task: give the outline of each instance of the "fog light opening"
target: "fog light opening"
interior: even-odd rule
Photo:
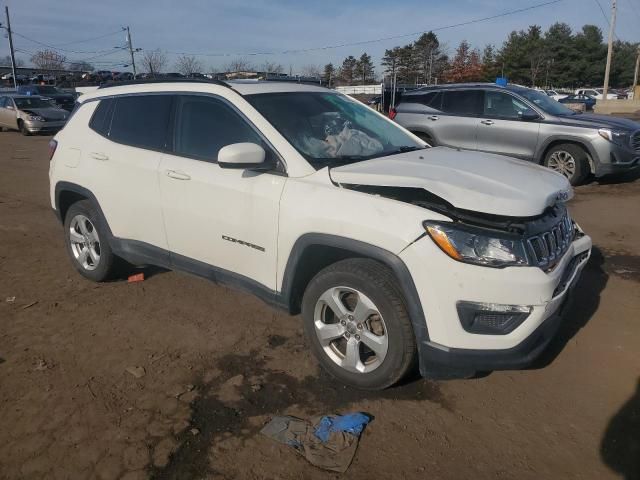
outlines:
[[[459,301],[457,304],[457,310],[461,324],[465,331],[476,334],[497,335],[505,335],[511,332],[524,322],[533,310],[532,306],[512,305]]]

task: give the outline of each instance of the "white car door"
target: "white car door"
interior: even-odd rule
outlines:
[[[224,169],[217,164],[217,153],[223,147],[232,143],[248,142],[260,144],[267,150],[267,160],[275,161],[275,153],[243,115],[222,98],[209,95],[178,95],[174,127],[174,154],[164,154],[159,171],[162,207],[168,243],[174,265],[213,278],[226,275],[226,280],[237,275],[254,280],[269,290],[275,290],[279,204],[286,177],[277,171],[259,172],[243,169]]]

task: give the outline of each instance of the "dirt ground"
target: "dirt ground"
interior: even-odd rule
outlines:
[[[578,286],[561,334],[536,367],[525,371],[495,372],[476,379],[434,382],[416,378],[382,393],[361,393],[333,383],[318,368],[305,345],[300,318],[279,313],[250,296],[181,273],[149,271],[146,282],[92,284],[74,272],[63,247],[62,229],[49,208],[47,137],[25,137],[0,132],[0,479],[155,478],[159,479],[234,478],[250,479],[407,478],[458,479],[466,478],[581,479],[640,479],[640,179],[612,180],[580,187],[571,206],[575,218],[594,239],[594,254]],[[292,451],[257,433],[272,415],[287,414],[308,418],[323,413],[365,411],[375,418],[365,431],[351,468],[343,475],[318,470]]]

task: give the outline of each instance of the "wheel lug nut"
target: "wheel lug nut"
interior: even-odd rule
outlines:
[[[358,324],[357,327],[360,331],[361,330],[363,329],[363,325],[362,324]]]
[[[340,322],[342,326],[345,326],[346,325],[346,321],[344,320],[343,320]]]
[[[354,317],[351,315],[349,315],[348,318],[349,320],[353,320]]]
[[[345,337],[348,338],[350,337],[350,335],[347,331],[347,333],[345,333]]]
[[[355,339],[358,341],[360,341],[360,337],[357,333],[355,336]]]

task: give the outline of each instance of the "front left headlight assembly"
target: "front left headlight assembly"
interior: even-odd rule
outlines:
[[[629,131],[610,129],[603,128],[598,130],[599,135],[609,141],[618,144],[623,145],[627,143],[629,138]]]
[[[423,224],[428,234],[438,247],[450,257],[461,262],[497,268],[512,266],[525,266],[529,265],[524,243],[522,238],[489,230],[471,227],[445,222],[434,222],[428,221]]]

